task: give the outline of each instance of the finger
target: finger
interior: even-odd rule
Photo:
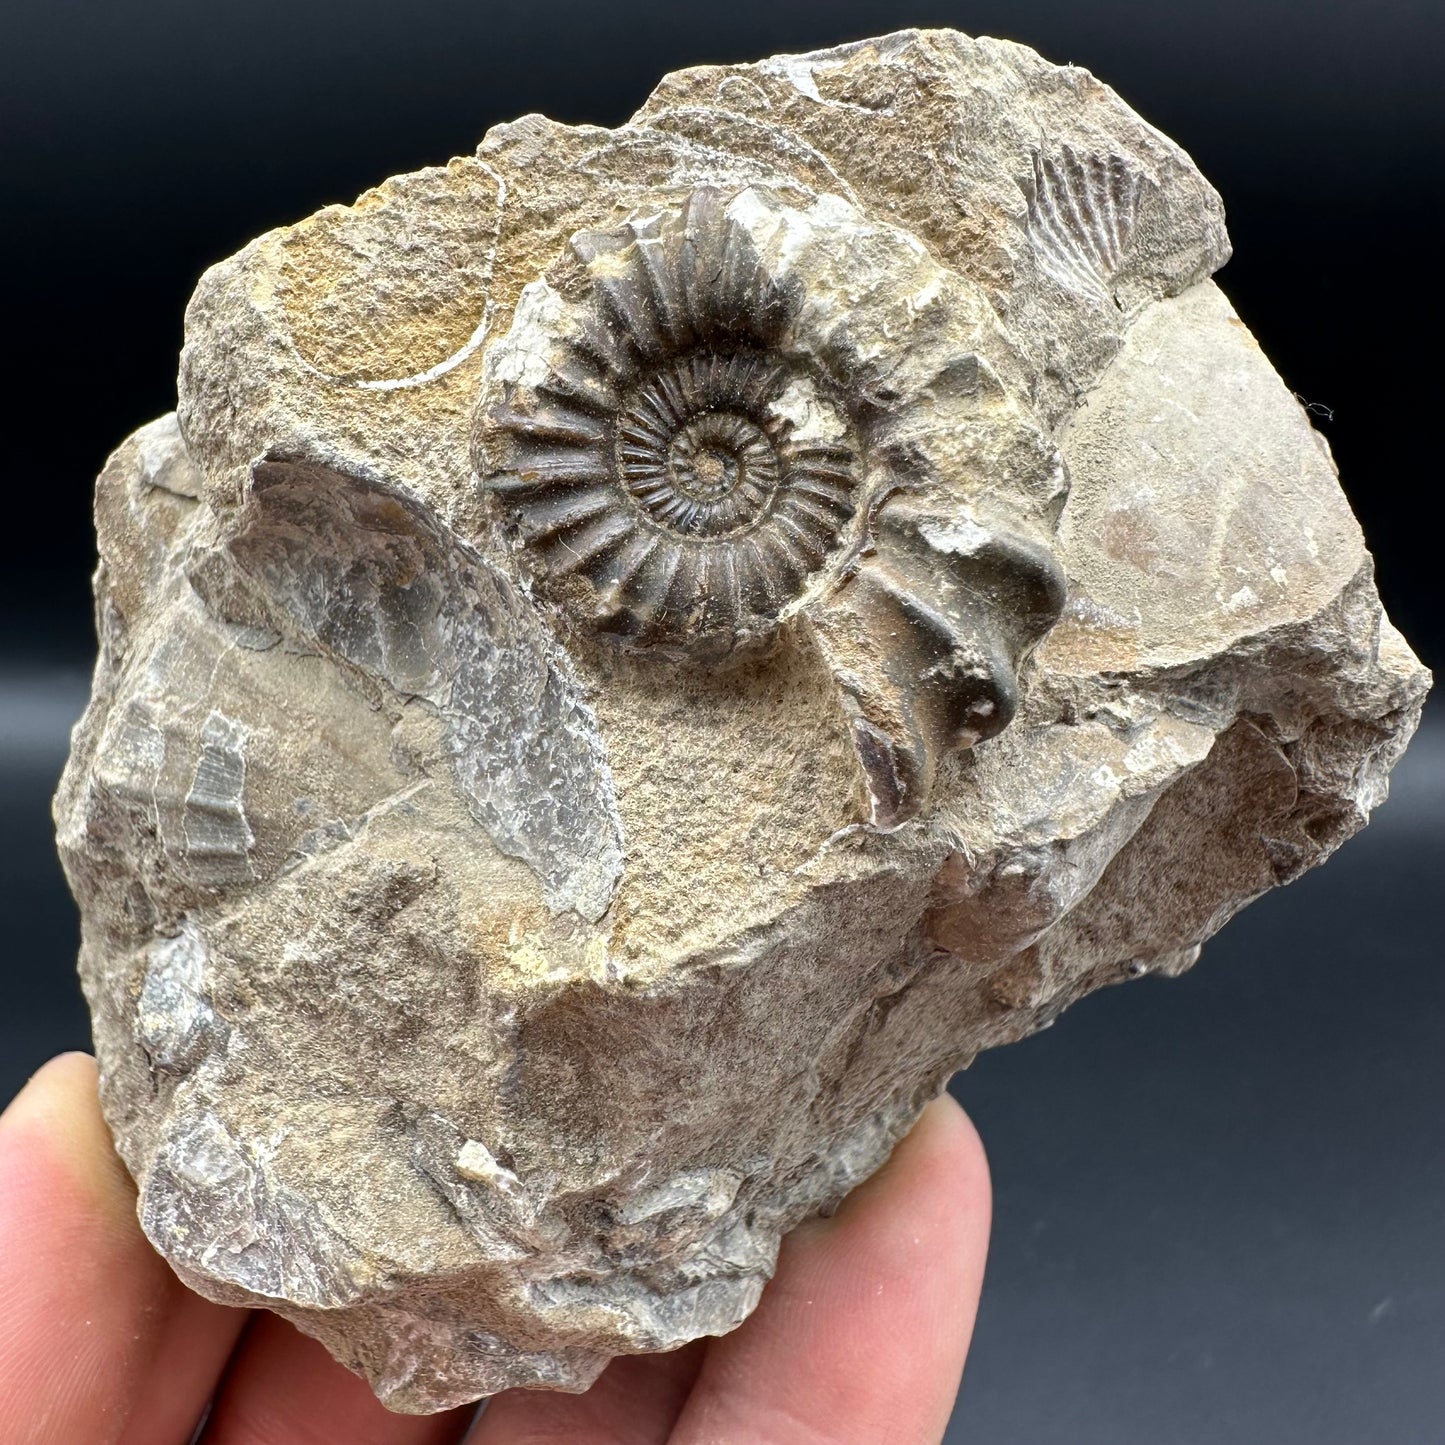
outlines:
[[[946,1096],[930,1105],[881,1171],[847,1198],[834,1219],[807,1224],[785,1239],[776,1275],[757,1310],[736,1332],[711,1344],[701,1373],[672,1437],[673,1445],[879,1445],[939,1445],[958,1389],[981,1288],[990,1216],[990,1187],[982,1146],[962,1110]]]
[[[705,1341],[698,1341],[680,1350],[658,1355],[623,1357],[614,1360],[585,1395],[568,1395],[545,1391],[511,1390],[493,1397],[467,1445],[665,1445],[700,1367]]]
[[[36,1445],[185,1445],[246,1316],[213,1304],[187,1290],[145,1240],[136,1219],[134,1185],[116,1156],[98,1108],[96,1067],[90,1057],[73,1053],[52,1060],[33,1077],[0,1119],[0,1439]]]
[[[431,1416],[403,1416],[385,1410],[365,1382],[335,1361],[321,1344],[273,1314],[258,1313],[235,1355],[219,1391],[201,1445],[449,1445],[461,1439],[474,1412],[471,1407]]]

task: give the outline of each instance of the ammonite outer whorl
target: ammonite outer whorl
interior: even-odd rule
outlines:
[[[781,349],[798,310],[799,292],[767,273],[745,228],[727,214],[725,196],[700,188],[677,211],[572,238],[571,257],[584,268],[585,296],[569,305],[544,281],[529,289],[518,311],[517,330],[528,337],[539,320],[546,338],[545,361],[505,351],[493,373],[503,389],[483,413],[479,442],[486,488],[498,498],[525,550],[536,585],[581,623],[614,642],[714,659],[763,634],[800,600],[841,545],[856,512],[859,481],[856,432],[836,389],[813,359]]]

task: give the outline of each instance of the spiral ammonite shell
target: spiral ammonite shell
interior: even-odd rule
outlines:
[[[841,545],[858,506],[857,431],[834,385],[816,362],[778,347],[800,301],[769,276],[718,192],[699,188],[677,211],[571,239],[571,261],[582,265],[582,298],[568,302],[545,280],[524,291],[512,331],[517,344],[498,348],[491,401],[479,419],[484,486],[498,500],[537,588],[588,629],[623,645],[716,661],[770,630],[802,599]]]
[[[610,230],[580,231],[545,276],[523,289],[508,332],[488,346],[474,419],[473,463],[536,594],[573,628],[655,656],[715,666],[739,659],[796,613],[835,685],[868,791],[871,824],[896,828],[926,807],[940,756],[986,739],[1007,726],[1019,701],[1020,667],[1060,612],[1065,583],[1050,541],[1066,479],[1054,445],[1011,380],[1019,368],[987,297],[970,281],[940,264],[920,239],[832,194],[797,203],[762,185],[726,193],[705,185]]]

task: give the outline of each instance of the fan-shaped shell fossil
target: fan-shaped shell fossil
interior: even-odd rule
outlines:
[[[1029,198],[1029,231],[1042,269],[1062,286],[1108,299],[1111,285],[1131,239],[1145,182],[1144,174],[1117,155],[1080,154],[1065,145],[1055,155],[1034,154],[1032,184],[1025,187]]]
[[[499,498],[528,556],[534,581],[602,635],[636,648],[658,648],[714,658],[767,631],[808,592],[827,560],[838,552],[857,510],[859,474],[855,428],[835,386],[809,358],[779,350],[799,301],[765,270],[749,237],[715,190],[699,189],[674,213],[572,238],[570,250],[589,278],[587,299],[553,322],[546,361],[483,414],[480,442],[488,489]],[[522,327],[556,297],[544,281],[518,308]]]

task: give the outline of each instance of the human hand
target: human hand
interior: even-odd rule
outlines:
[[[274,1315],[215,1306],[185,1288],[145,1240],[136,1222],[134,1186],[114,1152],[98,1109],[94,1061],[72,1053],[44,1066],[0,1118],[0,1441],[12,1445],[185,1445],[212,1400],[202,1445],[457,1445],[766,1445],[938,1445],[949,1417],[976,1312],[989,1227],[989,1182],[981,1146],[964,1113],[947,1097],[932,1103],[880,1172],[848,1197],[834,1218],[807,1223],[785,1239],[776,1274],[753,1316],[729,1336],[699,1341],[670,1354],[618,1358],[584,1396],[517,1390],[495,1396],[475,1425],[471,1408],[428,1417],[394,1416],[317,1344]]]

